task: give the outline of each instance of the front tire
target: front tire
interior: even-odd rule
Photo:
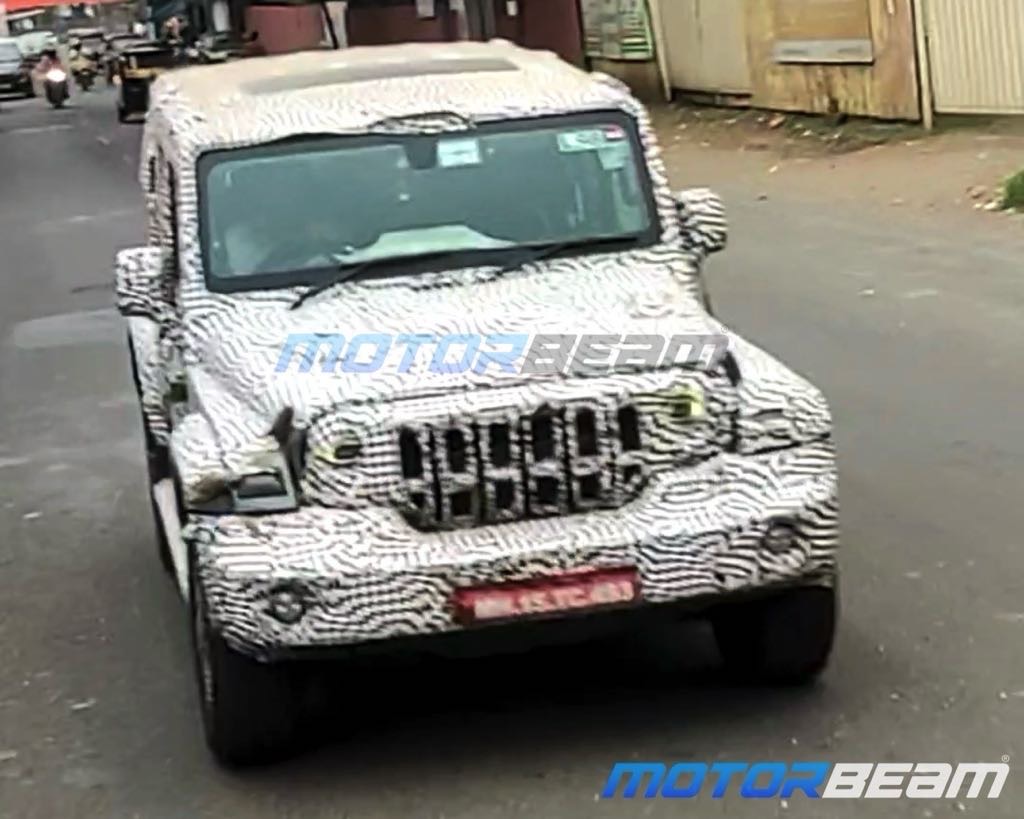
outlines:
[[[275,761],[286,756],[294,749],[299,730],[302,691],[296,669],[286,664],[260,662],[234,650],[211,624],[205,595],[196,573],[194,550],[190,550],[190,601],[194,659],[206,744],[217,760],[228,767],[240,767]]]
[[[740,681],[770,685],[799,685],[811,682],[826,668],[833,646],[838,609],[836,588],[814,586],[788,590],[769,597],[748,602],[726,605],[714,612],[711,618],[717,644],[727,669]]]

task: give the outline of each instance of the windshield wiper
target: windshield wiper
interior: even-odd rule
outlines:
[[[337,267],[336,275],[310,287],[297,297],[290,307],[291,311],[297,309],[310,299],[336,286],[353,279],[363,273],[376,267],[396,262],[419,261],[427,259],[442,259],[459,256],[468,251],[446,250],[399,257],[381,257],[353,263],[343,263]],[[620,245],[631,246],[640,239],[636,235],[603,236],[525,246],[523,255],[499,269],[496,275],[501,275],[518,269],[529,263],[535,263],[569,250],[590,248],[608,245]]]
[[[301,306],[310,299],[336,286],[348,281],[373,268],[396,262],[417,261],[438,257],[443,258],[454,255],[452,251],[446,250],[399,257],[379,257],[352,263],[342,263],[336,269],[336,274],[304,291],[292,304],[289,309],[294,310]]]
[[[638,242],[640,237],[628,234],[625,235],[602,236],[525,246],[526,252],[516,259],[499,268],[495,274],[499,276],[518,270],[526,265],[536,263],[553,257],[570,250],[584,249],[609,245],[623,245],[628,247]]]

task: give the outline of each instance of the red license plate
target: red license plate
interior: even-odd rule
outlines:
[[[457,590],[454,597],[456,619],[463,624],[512,619],[556,613],[626,605],[640,599],[640,583],[635,569],[616,569],[554,576],[526,582]]]

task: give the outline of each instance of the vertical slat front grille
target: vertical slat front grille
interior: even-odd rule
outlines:
[[[562,408],[544,407],[525,417],[512,416],[441,427],[402,428],[398,440],[403,479],[403,511],[413,524],[423,530],[454,529],[620,506],[640,492],[645,475],[642,448],[641,417],[632,405],[606,407],[586,405]]]

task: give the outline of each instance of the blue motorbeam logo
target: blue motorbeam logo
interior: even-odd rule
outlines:
[[[820,761],[794,762],[716,762],[710,765],[698,762],[615,762],[601,794],[601,798],[690,799],[706,793],[713,799],[725,798],[731,788],[743,798],[761,799],[774,798],[787,799],[799,794],[815,799],[863,799],[906,798],[929,799],[980,798],[987,783],[985,798],[994,799],[1000,795],[1010,770],[1006,756],[1003,763],[835,763]]]
[[[419,334],[358,333],[352,336],[329,332],[291,333],[284,342],[274,370],[279,373],[289,372],[308,373],[315,371],[325,374],[391,372],[402,374],[425,371],[443,375],[501,373],[530,375],[549,374],[600,374],[631,367],[646,370],[669,366],[705,364],[709,369],[715,369],[729,350],[729,338],[720,334],[687,335],[599,334]]]

